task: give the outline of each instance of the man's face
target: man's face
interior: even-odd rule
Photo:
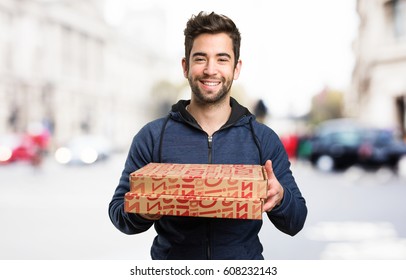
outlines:
[[[241,66],[240,60],[235,68],[233,47],[231,38],[225,33],[217,34],[202,34],[195,38],[191,52],[189,62],[189,69],[187,69],[185,58],[182,63],[184,75],[188,80],[194,97],[197,102],[204,104],[213,104],[217,103],[225,98],[231,88],[233,80],[238,78]]]

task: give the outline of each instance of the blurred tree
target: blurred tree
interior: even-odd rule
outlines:
[[[313,97],[312,100],[311,108],[309,116],[309,120],[311,124],[317,124],[325,120],[339,118],[343,117],[343,93],[339,91],[330,89],[325,87],[321,92]]]

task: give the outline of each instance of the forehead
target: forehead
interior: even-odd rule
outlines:
[[[202,34],[195,38],[191,52],[191,57],[195,53],[204,53],[208,55],[216,55],[222,53],[226,53],[233,57],[234,57],[232,39],[226,33],[210,34],[204,33],[206,34]]]

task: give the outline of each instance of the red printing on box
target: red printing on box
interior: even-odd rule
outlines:
[[[142,195],[131,193],[127,193],[125,196],[125,211],[132,213],[157,214],[163,215],[207,217],[220,218],[249,219],[262,219],[262,212],[263,200],[258,198],[252,199],[238,198],[216,197],[181,196],[167,195],[158,195],[154,194],[148,195]]]
[[[266,192],[267,188],[266,175],[262,166],[256,165],[225,165],[203,164],[173,164],[151,163],[130,174],[130,192],[135,193],[139,193],[175,195],[208,196],[240,197],[245,198],[266,198]]]
[[[267,192],[267,179],[264,167],[255,165],[185,164],[151,163],[130,174],[130,191],[125,196],[125,211],[132,213],[157,214],[164,215],[247,219],[262,219],[262,211]]]

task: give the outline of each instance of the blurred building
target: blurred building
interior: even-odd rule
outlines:
[[[399,129],[403,136],[406,136],[406,24],[406,0],[357,0],[357,11],[359,15],[359,28],[358,37],[354,43],[354,48],[356,59],[352,80],[351,93],[348,97],[349,107],[351,113],[372,124],[384,127]]]
[[[87,133],[107,136],[111,140],[116,148],[126,148],[134,133],[149,119],[148,97],[152,82],[149,78],[153,73],[157,74],[162,67],[154,62],[160,58],[141,42],[128,38],[116,28],[106,23],[104,16],[104,0],[0,0],[0,133],[23,132],[34,122],[40,122],[47,126],[52,133],[55,146],[76,135]]]

